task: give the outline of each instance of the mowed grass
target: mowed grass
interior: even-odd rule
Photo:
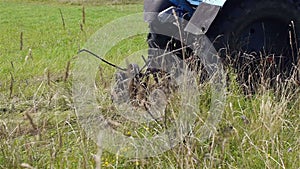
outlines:
[[[82,6],[71,5],[62,3],[39,1],[1,1],[0,6],[0,100],[0,168],[93,168],[101,166],[105,168],[247,168],[300,168],[300,112],[299,91],[287,83],[283,90],[267,90],[262,87],[256,95],[249,97],[245,96],[235,81],[235,75],[228,70],[230,76],[226,93],[227,97],[224,113],[220,122],[211,138],[202,143],[198,138],[201,134],[196,131],[202,124],[197,121],[195,125],[195,130],[188,135],[183,142],[174,148],[156,157],[144,159],[127,159],[104,151],[99,161],[98,147],[95,142],[86,136],[85,132],[81,127],[74,111],[72,96],[72,68],[77,52],[84,44],[89,37],[104,25],[117,18],[138,12],[142,12],[142,4],[128,5],[103,5],[95,6],[85,4],[86,20],[84,25],[82,15]],[[111,50],[107,58],[116,61],[134,52],[145,48],[146,34],[122,41]],[[106,90],[99,91],[105,100],[105,104],[101,105],[108,112],[114,114],[109,98],[105,97],[112,74],[110,70],[102,69],[104,76],[97,83]],[[201,111],[207,111],[210,103],[210,95],[208,89],[201,99]],[[63,24],[60,9],[64,18],[65,26]],[[21,51],[21,34],[23,34]],[[132,130],[126,132],[136,132]]]

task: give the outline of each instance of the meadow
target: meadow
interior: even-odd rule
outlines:
[[[267,89],[262,85],[254,96],[246,96],[236,81],[236,76],[229,68],[227,71],[229,75],[226,92],[226,100],[224,112],[214,134],[207,141],[199,141],[199,133],[193,132],[185,137],[184,141],[172,149],[155,157],[140,159],[130,159],[105,151],[100,154],[96,143],[86,135],[75,113],[72,97],[72,69],[78,52],[89,38],[98,30],[106,24],[120,17],[143,11],[143,6],[141,2],[120,0],[121,1],[76,1],[32,0],[1,0],[0,5],[0,126],[0,168],[144,168],[250,168],[277,168],[300,169],[300,110],[299,89],[289,82],[281,83],[278,89]],[[111,49],[106,58],[114,62],[136,51],[147,48],[146,35],[141,35],[124,40]],[[102,109],[113,114],[113,109],[105,93],[112,76],[113,69],[105,67],[100,70],[103,74],[98,82],[101,89],[98,94],[106,99]],[[201,111],[209,110],[210,90],[206,90],[201,99]],[[135,133],[134,129],[128,129],[127,134]],[[195,128],[201,126],[201,122],[195,122]]]

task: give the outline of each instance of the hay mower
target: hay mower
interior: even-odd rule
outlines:
[[[201,35],[205,34],[211,41],[225,63],[233,67],[238,76],[237,80],[249,91],[253,91],[259,83],[267,79],[272,83],[290,78],[298,63],[298,47],[300,27],[300,0],[168,0],[144,0],[145,20],[150,24],[150,33],[148,37],[149,48],[153,48],[149,52],[149,57],[155,57],[161,54],[154,49],[159,48],[165,49],[168,43],[172,41],[172,37],[168,35],[163,35],[165,32],[175,30],[174,26],[174,19],[166,14],[178,15],[179,18],[184,18],[185,22],[182,27],[184,33],[191,35]],[[173,39],[173,44],[171,50],[182,48],[182,44]],[[182,53],[177,55],[182,58]]]
[[[212,43],[217,50],[222,61],[233,68],[237,74],[237,80],[244,86],[246,91],[252,92],[263,79],[270,79],[270,82],[284,80],[292,77],[292,72],[297,68],[298,62],[298,39],[296,35],[300,33],[300,0],[186,0],[144,0],[144,20],[149,23],[150,30],[147,41],[149,46],[148,55],[148,59],[143,58],[146,64],[141,68],[135,64],[128,64],[128,68],[122,68],[108,62],[90,51],[82,50],[79,52],[87,52],[97,57],[104,62],[120,70],[116,75],[116,85],[113,91],[112,97],[114,102],[119,103],[129,101],[136,106],[147,108],[147,97],[157,88],[161,89],[165,94],[170,93],[175,91],[177,87],[171,73],[161,69],[157,69],[158,66],[152,63],[161,61],[166,51],[177,57],[167,61],[179,63],[177,59],[187,62],[195,61],[202,62],[197,57],[189,45],[189,41],[194,45],[196,41],[205,35]],[[188,64],[191,65],[196,65],[198,71],[201,64]]]

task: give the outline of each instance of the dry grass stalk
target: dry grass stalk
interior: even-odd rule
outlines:
[[[82,23],[80,23],[80,30],[83,31],[84,31],[84,28]]]
[[[51,74],[49,69],[47,69],[47,82],[48,86],[51,86]]]
[[[10,85],[9,90],[10,88],[9,98],[12,98],[13,92],[14,82],[14,78],[11,72],[10,73],[11,78]]]
[[[32,118],[29,113],[30,112],[34,109],[30,109],[28,112],[27,110],[25,114],[31,125],[34,130],[37,130],[37,126],[34,122]]]
[[[68,79],[70,70],[70,61],[68,61],[67,64],[65,71],[64,77],[64,81],[65,83]]]
[[[12,69],[14,69],[14,65],[13,61],[10,62],[11,64]]]
[[[85,23],[86,19],[85,7],[83,5],[82,10],[82,23],[85,24],[86,22]]]
[[[26,163],[22,163],[21,166],[22,168],[31,169],[36,169],[30,165]]]
[[[63,14],[61,10],[62,9],[59,9],[62,21],[63,27],[65,30],[65,22]]]
[[[23,50],[23,32],[21,32],[20,35],[20,50]]]
[[[29,58],[30,59],[33,60],[32,49],[29,49],[28,53],[25,58],[25,62],[27,62]]]

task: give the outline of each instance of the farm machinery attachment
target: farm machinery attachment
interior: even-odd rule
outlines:
[[[126,68],[121,67],[114,64],[104,59],[91,51],[83,49],[78,52],[81,53],[88,53],[99,59],[101,61],[108,65],[113,67],[118,70],[115,74],[115,83],[112,90],[111,95],[112,101],[116,104],[128,104],[133,107],[145,109],[152,119],[156,119],[155,115],[149,110],[157,100],[166,101],[170,98],[173,93],[177,90],[178,86],[176,81],[174,78],[175,74],[179,74],[178,66],[181,66],[180,62],[172,61],[179,64],[173,64],[172,67],[175,71],[173,71],[167,68],[159,68],[154,66],[150,66],[152,61],[152,64],[158,60],[151,60],[147,59],[143,56],[141,56],[145,64],[141,67],[137,64],[133,63],[128,63]],[[175,59],[176,58],[169,55],[168,59],[169,58]]]
[[[295,78],[292,74],[297,68],[299,52],[300,16],[300,0],[201,0],[145,0],[145,21],[149,23],[150,27],[149,46],[153,48],[158,47],[163,48],[171,38],[158,35],[157,30],[162,29],[174,24],[174,18],[170,17],[170,14],[175,13],[179,18],[183,18],[188,21],[183,26],[184,33],[198,35],[205,34],[211,41],[219,53],[219,55],[225,65],[232,67],[237,75],[237,79],[247,91],[254,91],[258,84],[269,78],[270,85],[276,81],[282,81]],[[183,45],[177,45],[180,49]]]

